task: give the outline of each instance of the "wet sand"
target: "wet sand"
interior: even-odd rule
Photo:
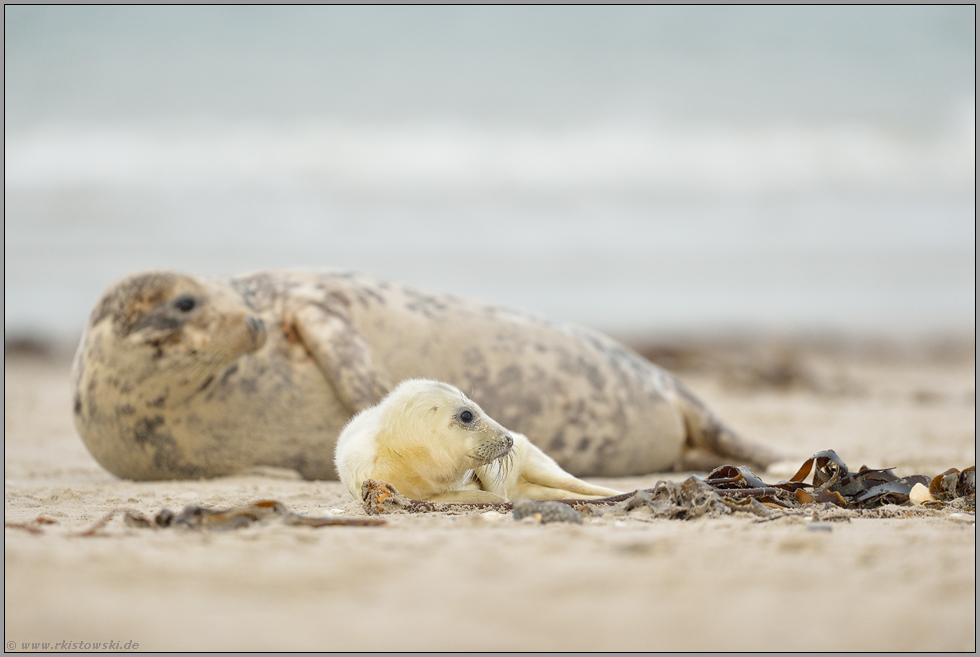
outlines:
[[[587,517],[582,525],[533,523],[491,513],[390,515],[384,527],[295,527],[272,521],[223,532],[139,529],[114,518],[97,537],[76,536],[113,509],[130,508],[151,516],[165,506],[178,512],[185,504],[226,507],[274,498],[300,514],[368,517],[338,482],[307,482],[278,471],[191,482],[128,482],[106,473],[89,455],[72,427],[66,359],[18,353],[5,358],[5,521],[35,525],[41,532],[5,529],[5,642],[9,652],[62,643],[138,644],[138,650],[510,650],[749,650],[976,651],[975,515],[890,506],[880,516],[816,521],[794,515],[767,520],[747,514],[691,520],[660,520],[641,513]],[[912,343],[783,341],[675,343],[640,347],[675,372],[726,421],[744,435],[784,450],[789,462],[762,477],[778,481],[816,451],[832,448],[852,467],[896,467],[897,475],[932,474],[975,464],[975,356],[973,335],[961,339]],[[622,490],[651,486],[675,474],[591,481]]]

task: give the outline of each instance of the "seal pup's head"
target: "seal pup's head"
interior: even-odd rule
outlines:
[[[168,385],[178,388],[185,384],[197,386],[244,354],[254,352],[264,344],[266,337],[265,325],[230,287],[205,283],[188,275],[163,271],[137,274],[121,279],[108,288],[92,312],[76,358],[76,370],[82,370],[87,360],[97,360],[101,366],[125,372],[128,380],[150,381],[156,373],[166,373]],[[76,377],[81,378],[83,371],[76,371]]]
[[[386,481],[408,498],[422,500],[433,499],[448,492],[468,488],[491,490],[493,482],[474,482],[475,470],[507,456],[514,443],[508,431],[484,413],[482,409],[455,387],[445,383],[422,379],[412,379],[401,382],[377,405],[361,412],[350,421],[338,438],[335,461],[341,479],[355,499],[360,499],[361,485],[367,479]],[[498,482],[501,492],[503,498],[502,482]]]

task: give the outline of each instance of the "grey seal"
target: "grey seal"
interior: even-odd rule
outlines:
[[[260,272],[225,278],[201,278],[165,270],[131,275],[111,285],[93,309],[73,362],[72,383],[75,427],[100,465],[119,477],[140,480],[215,477],[259,466],[289,467],[309,479],[336,479],[333,460],[337,436],[352,416],[380,401],[400,380],[422,378],[447,382],[459,388],[502,425],[524,434],[572,475],[618,477],[689,467],[703,461],[739,461],[762,467],[779,459],[770,449],[744,441],[724,425],[673,376],[606,335],[581,327],[560,324],[519,311],[353,273],[325,270]]]

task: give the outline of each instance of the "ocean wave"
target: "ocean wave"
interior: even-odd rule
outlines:
[[[284,123],[188,124],[105,126],[50,126],[27,133],[8,135],[5,144],[5,184],[7,188],[118,187],[160,190],[242,185],[281,189],[314,187],[344,193],[434,195],[505,193],[548,194],[747,195],[857,189],[941,192],[971,190],[975,183],[975,114],[971,106],[944,130],[920,135],[866,124],[778,125],[763,128],[675,127],[659,124],[602,124],[546,128],[523,126],[486,126],[457,123],[359,124],[319,121]]]

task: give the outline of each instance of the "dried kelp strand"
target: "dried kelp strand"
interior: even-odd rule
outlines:
[[[976,494],[975,477],[975,465],[961,471],[953,468],[933,478],[929,485],[930,492],[937,499],[947,501],[960,497],[964,497]]]
[[[769,486],[759,478],[748,468],[744,466],[723,465],[714,470],[705,478],[705,482],[715,488],[764,488]]]
[[[877,498],[888,499],[890,503],[904,503],[908,501],[910,492],[915,485],[919,483],[924,485],[929,483],[929,479],[921,475],[913,475],[913,476],[882,483],[867,489],[852,497],[851,502],[857,504],[871,501]]]
[[[76,535],[86,537],[96,536],[116,515],[122,515],[127,526],[144,529],[179,527],[197,530],[222,531],[238,529],[269,518],[280,518],[284,524],[316,527],[341,525],[350,526],[373,526],[386,524],[384,520],[376,519],[355,519],[335,517],[312,517],[293,513],[282,503],[272,500],[264,500],[249,505],[227,509],[211,509],[195,505],[188,505],[178,515],[166,508],[157,513],[151,521],[139,512],[126,509],[116,509],[107,514],[89,529]]]

